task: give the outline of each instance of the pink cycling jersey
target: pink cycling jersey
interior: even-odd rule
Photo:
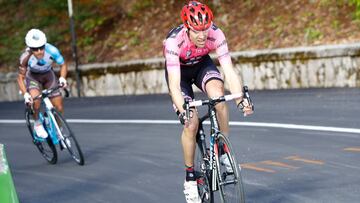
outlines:
[[[206,55],[215,50],[216,53],[221,66],[228,63],[231,63],[231,58],[229,54],[227,43],[223,32],[217,27],[213,24],[209,30],[208,35],[205,46],[201,48],[196,47],[190,40],[187,33],[187,29],[182,24],[178,27],[171,30],[168,36],[164,41],[164,54],[166,61],[166,66],[168,71],[180,70],[180,65],[193,65],[201,61],[202,57]]]

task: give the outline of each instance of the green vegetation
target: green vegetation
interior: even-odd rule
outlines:
[[[232,51],[300,46],[307,46],[320,44],[359,41],[360,35],[360,0],[313,0],[309,1],[297,0],[286,1],[272,0],[266,1],[254,0],[231,1],[207,1],[215,16],[215,23],[223,30],[229,41],[229,46]],[[179,16],[182,5],[189,0],[79,0],[73,2],[79,60],[81,64],[87,63],[157,57],[162,56],[162,41],[170,29],[182,23]],[[59,48],[67,61],[72,62],[70,25],[68,15],[67,0],[0,0],[0,72],[16,70],[20,53],[25,48],[24,39],[26,32],[31,28],[38,28],[44,31],[47,35],[49,43],[53,44]]]
[[[356,9],[355,14],[355,18],[358,20],[360,20],[360,0],[349,0],[349,4],[351,5],[355,5]]]
[[[305,38],[308,40],[312,40],[310,41],[319,39],[323,36],[322,32],[315,28],[311,27],[307,28],[305,30]]]

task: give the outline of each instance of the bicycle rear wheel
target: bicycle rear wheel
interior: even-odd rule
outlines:
[[[209,166],[209,162],[205,160],[209,160],[209,156],[206,147],[205,140],[200,140],[198,137],[197,141],[197,145],[195,155],[195,164],[194,162],[195,167],[198,189],[201,200],[202,203],[213,203],[213,193],[211,190],[211,186],[209,178],[210,176]]]
[[[60,143],[60,145],[64,145],[62,146],[67,149],[71,156],[75,161],[77,163],[80,165],[84,165],[85,161],[84,162],[84,157],[82,151],[74,134],[70,128],[68,124],[62,115],[55,109],[53,109],[52,112],[59,127],[61,132],[60,131],[61,135],[59,135]]]
[[[49,135],[45,140],[41,141],[39,140],[41,139],[35,139],[36,134],[34,130],[34,125],[33,112],[31,109],[27,108],[25,111],[25,118],[27,126],[31,136],[33,142],[40,152],[45,159],[47,161],[51,164],[56,164],[57,160],[57,152],[55,147]]]
[[[215,144],[219,147],[219,152],[222,151],[229,161],[231,166],[232,170],[227,169],[225,165],[221,163],[219,157],[217,162],[218,163],[218,179],[220,195],[220,198],[223,203],[241,203],[245,202],[245,197],[241,175],[241,169],[237,163],[235,158],[235,154],[233,150],[229,140],[225,135],[219,134]]]

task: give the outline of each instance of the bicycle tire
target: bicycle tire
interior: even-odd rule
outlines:
[[[213,195],[213,191],[211,191],[210,173],[209,166],[210,163],[205,160],[209,160],[209,155],[206,146],[205,140],[200,140],[199,136],[196,137],[198,137],[197,141],[197,145],[195,155],[195,168],[197,180],[199,194],[202,203],[213,203],[214,201]]]
[[[234,152],[228,137],[222,134],[218,134],[216,142],[216,146],[219,147],[219,143],[222,143],[227,146],[227,150],[224,150],[224,153],[227,157],[230,163],[233,173],[228,173],[225,166],[220,163],[219,157],[217,163],[218,173],[218,179],[217,177],[219,187],[220,195],[221,202],[226,203],[245,203],[245,196],[243,184],[241,176],[241,169],[237,163]]]
[[[56,121],[61,131],[62,136],[58,136],[60,140],[60,145],[64,144],[67,147],[65,147],[70,154],[70,155],[76,163],[80,165],[84,165],[85,163],[84,157],[82,151],[78,142],[75,136],[70,127],[64,118],[61,113],[59,113],[56,109],[52,109],[52,112]]]
[[[47,162],[51,164],[56,164],[57,162],[57,152],[56,148],[51,139],[49,136],[45,139],[47,140],[42,141],[35,139],[34,125],[33,112],[31,109],[27,108],[25,111],[25,116],[26,124],[30,133],[31,138],[34,144]]]

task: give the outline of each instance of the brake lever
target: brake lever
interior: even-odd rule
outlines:
[[[190,110],[189,101],[186,99],[184,99],[184,107],[183,108],[185,109],[186,113],[186,117],[189,122],[190,118]]]
[[[63,88],[63,89],[65,93],[65,97],[69,97],[70,96],[70,92],[68,88]]]

